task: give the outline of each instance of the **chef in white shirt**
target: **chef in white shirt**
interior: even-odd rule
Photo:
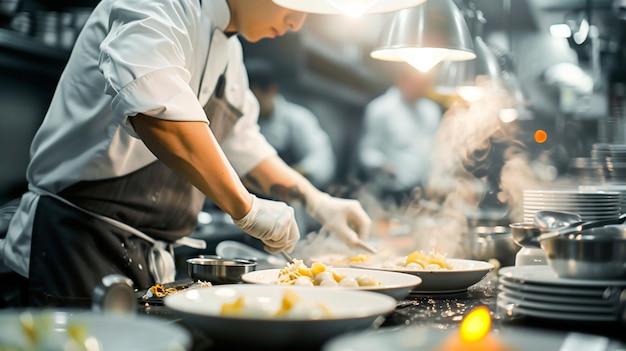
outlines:
[[[22,196],[5,238],[0,240],[0,253],[6,266],[26,279],[26,304],[37,306],[90,299],[95,286],[108,274],[121,274],[132,279],[137,289],[146,289],[155,283],[167,283],[174,280],[172,243],[194,245],[186,236],[196,227],[198,214],[206,197],[231,216],[235,224],[248,234],[261,240],[268,252],[293,251],[300,235],[290,202],[304,203],[308,212],[350,246],[368,234],[371,221],[356,200],[335,198],[317,189],[301,175],[286,165],[261,135],[257,123],[258,103],[249,89],[238,34],[250,42],[279,36],[302,28],[306,14],[280,7],[269,0],[102,0],[95,8],[79,36],[56,90],[45,118],[32,142],[31,157],[27,172],[29,191]],[[253,185],[275,200],[255,198],[245,186]]]
[[[430,154],[434,136],[442,117],[442,109],[439,104],[426,96],[430,85],[430,77],[405,64],[397,64],[394,68],[394,84],[383,94],[377,97],[366,106],[361,139],[358,148],[358,156],[360,165],[383,199],[392,201],[397,205],[401,205],[410,199],[411,191],[420,186],[430,169]]]
[[[322,188],[328,186],[333,179],[335,172],[336,160],[331,141],[327,133],[321,126],[317,117],[307,108],[287,100],[280,92],[277,78],[277,73],[270,61],[258,58],[254,58],[246,61],[250,87],[260,104],[259,121],[261,133],[277,151],[279,156],[290,166],[303,175],[317,187]]]

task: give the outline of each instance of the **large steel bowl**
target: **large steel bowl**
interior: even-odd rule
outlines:
[[[552,237],[540,240],[541,246],[547,255],[548,262],[560,278],[589,279],[626,279],[626,234],[625,227],[620,225],[611,225],[585,230],[578,233]]]
[[[475,228],[476,238],[476,245],[474,249],[474,259],[487,261],[491,259],[497,259],[500,263],[501,266],[511,266],[515,264],[515,255],[520,248],[515,243],[512,236],[511,229],[504,226],[496,226],[492,227],[479,227]]]
[[[241,277],[244,274],[255,270],[257,264],[254,260],[240,259],[227,259],[216,257],[199,257],[197,258],[191,258],[187,260],[188,276],[194,280],[207,281],[213,284],[229,284],[242,282]]]

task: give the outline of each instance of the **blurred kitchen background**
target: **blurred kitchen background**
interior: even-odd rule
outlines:
[[[475,109],[457,93],[442,93],[433,88],[430,95],[445,111],[444,119],[478,132],[482,137],[461,156],[463,168],[480,182],[476,207],[486,209],[475,220],[489,220],[489,210],[495,210],[494,221],[509,224],[522,190],[529,186],[573,178],[584,183],[583,177],[591,177],[593,182],[609,180],[608,173],[598,174],[596,166],[591,166],[593,146],[624,143],[625,124],[622,116],[626,107],[626,67],[624,63],[624,25],[626,18],[626,0],[455,0],[455,4],[463,15],[473,35],[481,35],[497,62],[499,73],[513,102],[505,106],[498,102],[495,115],[489,95],[483,97]],[[384,13],[353,18],[337,15],[310,15],[303,30],[279,38],[251,44],[242,40],[246,59],[265,58],[275,63],[281,91],[286,98],[312,110],[329,136],[336,155],[336,175],[327,190],[338,195],[360,197],[368,207],[367,196],[358,192],[368,183],[356,160],[356,150],[361,130],[365,105],[392,85],[390,63],[372,59],[369,52],[376,46],[383,27],[396,13]],[[97,1],[63,0],[0,0],[0,204],[20,195],[26,186],[24,174],[28,159],[29,143],[43,117],[76,36]],[[445,197],[454,191],[435,183],[433,191],[417,194],[439,209],[446,204]],[[523,154],[524,166],[503,167],[512,154]],[[431,74],[443,77],[450,68],[445,64],[438,64]],[[505,172],[523,179],[505,183],[500,178]],[[480,118],[483,114],[497,117],[488,121]],[[445,168],[438,170],[444,174],[451,169]],[[427,209],[422,202],[418,211]]]

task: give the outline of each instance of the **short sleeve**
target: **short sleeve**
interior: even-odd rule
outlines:
[[[193,57],[193,44],[200,9],[194,7],[185,1],[168,0],[155,3],[146,2],[118,1],[112,9],[109,33],[100,46],[101,51],[99,67],[104,76],[106,83],[105,92],[113,97],[112,110],[114,115],[131,135],[136,135],[126,118],[141,113],[162,119],[186,121],[207,121],[204,113],[195,93],[190,86],[191,75],[188,68]]]

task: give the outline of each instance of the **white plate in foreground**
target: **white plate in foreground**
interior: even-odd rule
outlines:
[[[278,347],[304,345],[320,345],[328,339],[345,332],[365,329],[382,321],[385,315],[393,311],[397,302],[391,297],[372,292],[340,289],[321,289],[313,287],[296,287],[277,285],[232,284],[203,288],[197,288],[166,296],[164,300],[165,305],[181,316],[183,322],[217,342],[232,346]],[[279,310],[285,290],[292,290],[305,303],[323,303],[333,316],[318,319],[300,318],[282,318],[256,315],[240,316],[220,316],[221,305],[235,301],[241,295],[252,305],[263,306],[271,311]]]
[[[0,313],[0,349],[23,350],[31,349],[31,344],[27,340],[24,329],[20,322],[20,318],[30,318],[33,322],[38,340],[43,344],[39,349],[52,350],[64,350],[64,343],[72,341],[72,335],[83,335],[82,339],[91,345],[96,344],[98,348],[89,348],[90,350],[109,351],[131,350],[138,351],[175,351],[189,350],[191,346],[191,337],[188,331],[183,328],[168,321],[143,316],[107,314],[83,311],[69,312],[32,309],[34,310],[6,310]]]
[[[454,267],[448,270],[418,270],[400,269],[384,268],[379,265],[368,265],[367,262],[361,263],[354,263],[350,265],[355,268],[362,268],[410,274],[420,277],[423,282],[412,291],[418,293],[452,293],[465,291],[469,287],[479,282],[494,268],[493,264],[484,261],[448,258],[448,262]]]
[[[342,287],[336,287],[340,289],[349,289],[371,291],[382,293],[390,296],[399,301],[405,297],[422,282],[421,278],[414,275],[394,272],[388,272],[368,269],[350,268],[334,268],[333,266],[332,271],[350,278],[354,278],[360,276],[366,276],[371,277],[376,281],[382,284],[375,286],[366,286],[346,288]],[[258,284],[274,284],[280,274],[280,269],[263,270],[250,272],[243,275],[242,280],[247,283]],[[327,288],[319,286],[316,288]]]
[[[570,332],[561,332],[517,327],[501,328],[496,334],[493,330],[487,337],[491,339],[464,346],[460,342],[457,328],[450,330],[443,330],[432,327],[415,326],[398,328],[383,328],[373,331],[353,333],[338,337],[324,345],[321,351],[394,351],[401,350],[424,351],[442,351],[454,349],[461,350],[465,349],[470,350],[567,350],[595,350],[599,349],[609,351],[623,350],[623,346],[619,341],[610,339],[603,336]],[[486,344],[481,348],[480,342]]]

